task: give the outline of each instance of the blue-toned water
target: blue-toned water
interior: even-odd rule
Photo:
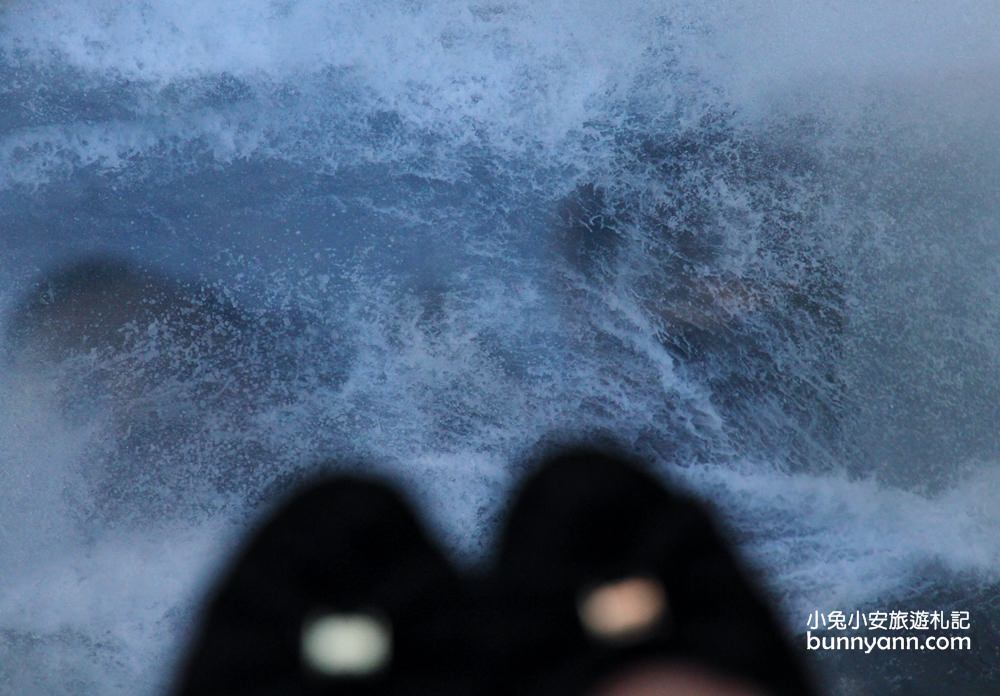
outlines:
[[[1000,580],[1000,104],[1000,19],[991,3],[663,3],[239,2],[8,1],[0,9],[0,296],[5,335],[15,335],[21,304],[44,274],[80,258],[121,259],[184,283],[186,301],[208,308],[223,297],[253,329],[233,361],[181,331],[132,331],[122,349],[96,347],[56,361],[8,338],[0,384],[0,694],[145,694],[162,689],[205,583],[269,494],[317,461],[367,462],[406,485],[458,559],[472,563],[486,551],[502,500],[522,471],[511,463],[543,436],[610,433],[713,502],[798,632],[813,609],[891,608],[905,601],[950,601],[985,626],[998,619],[981,601]],[[867,673],[829,675],[834,693],[868,693],[885,656],[872,655]],[[931,669],[919,678],[929,691],[973,682]],[[989,664],[998,647],[989,645],[955,662],[968,673]]]

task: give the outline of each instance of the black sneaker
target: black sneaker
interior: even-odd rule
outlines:
[[[279,509],[255,535],[223,579],[207,609],[176,688],[177,696],[270,694],[286,696],[325,694],[471,694],[467,676],[476,672],[473,653],[460,632],[467,603],[462,583],[440,551],[431,543],[407,505],[386,485],[356,478],[343,477],[313,484]]]
[[[496,632],[492,647],[497,659],[496,693],[529,694],[584,694],[603,681],[634,666],[664,663],[687,665],[742,682],[765,693],[805,695],[813,692],[772,614],[748,580],[701,504],[675,492],[620,454],[580,448],[551,457],[521,489],[512,506],[502,536],[489,591],[497,608]]]

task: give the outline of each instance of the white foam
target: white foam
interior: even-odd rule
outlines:
[[[657,258],[611,288],[580,282],[590,304],[566,318],[548,298],[547,263],[518,256],[538,231],[513,228],[528,201],[551,207],[585,175],[653,210],[671,192],[634,158],[642,143],[615,140],[663,135],[656,128],[698,129],[699,119],[734,111],[733,122],[779,131],[805,114],[821,124],[810,154],[847,151],[846,181],[853,181],[855,153],[885,154],[884,142],[944,157],[956,141],[967,151],[989,152],[997,113],[998,17],[993,3],[868,3],[516,2],[492,4],[231,0],[210,3],[91,0],[11,0],[0,11],[0,58],[70,101],[49,96],[25,116],[16,84],[0,86],[19,122],[0,135],[0,192],[88,175],[123,174],[125,187],[144,177],[164,186],[169,203],[171,175],[253,159],[292,161],[312,173],[365,164],[467,188],[455,195],[470,208],[419,210],[397,191],[361,206],[405,230],[445,220],[471,261],[456,274],[463,285],[437,308],[362,264],[325,269],[313,285],[300,267],[264,280],[280,307],[299,303],[322,332],[329,317],[346,322],[344,343],[358,351],[343,382],[317,377],[334,358],[321,348],[295,356],[302,370],[297,387],[231,431],[202,433],[206,442],[159,443],[164,463],[201,451],[226,456],[228,444],[250,438],[270,455],[274,477],[338,451],[344,440],[375,458],[423,504],[448,547],[473,557],[487,546],[478,529],[493,518],[511,484],[510,457],[551,429],[611,428],[627,440],[696,438],[715,465],[683,469],[681,478],[718,503],[794,619],[813,609],[844,609],[912,591],[927,565],[991,582],[997,581],[1000,478],[986,465],[928,495],[835,473],[790,472],[770,461],[732,462],[725,410],[713,404],[709,388],[675,362],[641,300],[643,273],[658,273]],[[49,679],[34,692],[70,693],[81,680],[98,692],[130,694],[153,691],[189,617],[188,607],[251,504],[240,500],[185,519],[150,519],[128,531],[89,520],[88,469],[100,457],[89,444],[111,440],[114,426],[99,416],[80,426],[63,419],[46,383],[27,385],[5,377],[0,386],[0,631],[9,630],[23,669],[7,686]],[[852,199],[832,202],[829,245],[849,259],[871,255],[865,274],[902,257],[906,231],[932,247],[930,232],[891,208]],[[754,216],[745,192],[717,176],[696,180],[703,203],[726,212],[743,259],[756,256]],[[788,182],[787,211],[799,215],[836,189],[808,177]],[[917,156],[885,164],[899,190],[929,180]],[[973,383],[968,373],[934,374],[940,354],[917,345],[929,367],[916,377]],[[499,201],[482,202],[476,166],[495,167]],[[969,324],[967,334],[995,361],[995,332]],[[633,230],[636,255],[648,260],[658,230]],[[983,306],[996,297],[985,263],[972,299]],[[783,284],[811,271],[762,263]],[[261,241],[249,233],[232,243],[234,259]],[[107,100],[98,117],[81,117],[73,108]],[[399,120],[382,142],[377,120],[387,113]],[[65,666],[49,678],[32,674],[54,659]],[[996,220],[987,204],[980,236],[987,240]],[[156,238],[139,250],[161,259]],[[78,248],[90,250],[107,240],[82,239]],[[353,304],[331,299],[338,290],[353,297]],[[390,254],[379,239],[369,249]]]
[[[121,105],[135,117],[99,123],[74,123],[24,129],[0,139],[1,185],[43,183],[83,164],[113,171],[137,158],[195,145],[223,162],[259,154],[294,159],[322,159],[331,166],[374,154],[370,148],[352,146],[350,135],[367,113],[393,111],[413,133],[433,131],[453,149],[483,142],[501,152],[540,153],[557,163],[583,167],[608,154],[587,139],[606,138],[613,125],[638,114],[651,120],[704,99],[748,117],[756,113],[786,117],[797,110],[853,124],[876,108],[899,115],[929,109],[939,116],[995,113],[995,100],[958,104],[981,90],[1000,63],[995,12],[990,3],[922,4],[903,14],[892,3],[857,3],[835,9],[824,3],[719,4],[671,3],[586,3],[569,8],[558,2],[477,5],[448,1],[396,5],[353,2],[223,2],[197,7],[176,0],[149,3],[20,1],[9,3],[0,16],[0,47],[13,61],[40,69],[45,79],[77,91],[87,82],[123,96]],[[198,80],[227,76],[242,81],[251,108],[204,108],[177,98],[197,89]],[[905,105],[895,109],[879,94],[889,91]],[[703,110],[697,105],[688,115],[695,121]],[[355,110],[348,102],[361,99],[365,105]]]
[[[1000,582],[1000,540],[995,533],[1000,520],[1000,471],[992,464],[974,468],[948,488],[934,494],[922,494],[881,484],[872,478],[855,479],[843,474],[788,473],[760,461],[740,466],[685,469],[681,476],[700,494],[712,501],[740,536],[747,538],[744,549],[765,574],[768,585],[783,597],[784,607],[798,630],[809,611],[856,610],[869,603],[882,603],[884,608],[925,584],[935,585],[939,580],[926,575],[929,570],[966,576],[985,584]]]

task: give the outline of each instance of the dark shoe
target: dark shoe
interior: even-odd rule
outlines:
[[[668,490],[661,482],[618,454],[582,449],[551,457],[522,488],[509,512],[489,590],[498,609],[492,648],[497,658],[497,693],[532,694],[584,694],[599,682],[632,666],[665,661],[700,666],[723,676],[739,679],[767,693],[804,695],[812,692],[774,617],[745,576],[705,510],[693,500]]]
[[[466,675],[475,673],[474,659],[460,630],[466,605],[462,583],[438,549],[430,542],[407,505],[386,485],[353,478],[339,478],[314,484],[282,507],[252,538],[218,588],[207,610],[176,689],[179,696],[272,694],[286,696],[325,694],[471,694]]]

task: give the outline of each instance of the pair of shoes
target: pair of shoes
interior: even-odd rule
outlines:
[[[550,457],[514,498],[492,567],[479,575],[462,575],[453,569],[400,497],[388,486],[350,477],[316,483],[287,504],[260,530],[227,575],[209,607],[178,684],[178,696],[238,694],[525,694],[588,694],[636,666],[686,665],[749,686],[735,693],[808,694],[812,692],[767,606],[761,601],[702,507],[669,489],[620,454],[582,448]]]

